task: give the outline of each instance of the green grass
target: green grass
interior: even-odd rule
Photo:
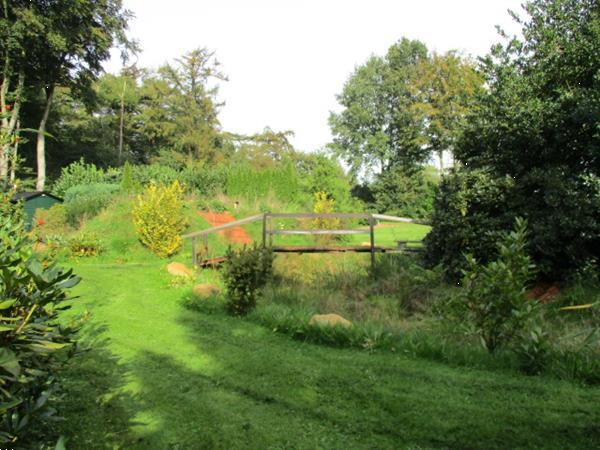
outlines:
[[[392,353],[330,348],[295,341],[247,321],[218,314],[209,315],[186,310],[180,303],[192,286],[170,287],[170,277],[164,272],[164,262],[153,261],[131,264],[111,264],[94,259],[76,265],[76,272],[84,278],[75,291],[80,297],[65,318],[90,310],[93,315],[83,330],[83,343],[91,349],[75,358],[64,376],[69,394],[62,408],[67,420],[59,424],[57,431],[67,436],[69,449],[119,448],[128,449],[253,448],[596,448],[600,443],[600,389],[584,388],[556,380],[445,366]],[[215,281],[217,277],[213,271],[203,271],[198,281]]]
[[[85,348],[62,374],[67,394],[60,408],[66,419],[50,432],[66,435],[68,449],[317,448],[594,448],[600,446],[600,389],[546,377],[526,377],[503,367],[503,361],[478,365],[480,357],[465,347],[464,354],[452,354],[447,364],[414,357],[436,354],[445,343],[425,334],[413,342],[411,337],[427,330],[408,311],[426,306],[436,275],[422,272],[402,260],[391,259],[379,269],[394,276],[368,279],[368,255],[279,255],[276,264],[281,278],[269,290],[254,316],[246,319],[231,318],[218,311],[196,312],[183,307],[195,281],[222,284],[218,272],[204,269],[193,282],[175,283],[165,270],[167,261],[158,259],[138,243],[131,221],[131,200],[121,199],[97,217],[85,223],[84,230],[98,233],[108,249],[101,257],[67,261],[84,280],[73,292],[78,296],[64,321],[88,311],[92,314],[82,331],[81,348]],[[375,319],[378,326],[395,328],[398,337],[409,336],[406,346],[372,351],[309,344],[300,335],[294,339],[266,325],[277,322],[277,313],[300,314],[339,312],[361,325]],[[419,240],[428,232],[428,227],[408,224],[377,228],[376,244],[394,246],[396,240]],[[209,227],[193,208],[189,207],[190,231]],[[210,238],[211,253],[215,256],[224,252],[228,244],[216,234]],[[189,263],[191,254],[189,239],[174,260]],[[286,245],[311,245],[310,241],[294,235]],[[261,223],[247,227],[251,235],[260,239]],[[329,343],[314,334],[311,340],[335,345],[339,336],[332,336]],[[447,350],[438,359],[446,362]]]

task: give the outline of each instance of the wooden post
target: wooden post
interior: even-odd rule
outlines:
[[[374,230],[374,222],[375,220],[372,214],[369,218],[369,227],[370,237],[371,259],[371,270],[372,274],[374,273],[375,263],[375,251]]]
[[[267,222],[267,214],[266,212],[263,216],[262,236],[262,246],[263,252],[266,248]]]
[[[196,239],[194,236],[192,239],[192,266],[195,268],[197,264],[197,260],[196,243]]]

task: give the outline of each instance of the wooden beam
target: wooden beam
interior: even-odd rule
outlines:
[[[353,230],[272,230],[269,232],[273,235],[340,235],[363,234],[368,234],[370,230],[364,229],[355,229]]]
[[[366,253],[377,252],[381,253],[394,252],[398,251],[395,249],[383,247],[373,247],[373,249],[369,246],[359,246],[337,247],[320,247],[298,246],[273,246],[273,252],[280,253],[322,253],[345,252]]]
[[[396,222],[411,223],[426,225],[430,225],[430,222],[418,219],[405,218],[401,217],[393,216],[378,214],[373,214],[372,217],[377,220],[386,221]]]
[[[329,218],[336,219],[334,218],[345,219],[368,219],[372,215],[367,213],[267,213],[268,216],[274,218],[287,218],[291,219],[298,218]]]
[[[198,236],[202,236],[214,233],[215,232],[238,226],[244,225],[258,221],[263,219],[264,214],[260,214],[218,226],[203,230],[187,234],[182,236],[182,238],[192,238]]]

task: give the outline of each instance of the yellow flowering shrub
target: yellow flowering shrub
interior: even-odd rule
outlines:
[[[331,213],[335,212],[335,201],[325,192],[316,192],[314,195],[313,213]],[[333,230],[342,228],[342,223],[340,219],[332,218],[316,218],[312,220],[312,228],[317,229]],[[334,238],[330,235],[317,235],[315,238],[316,243],[322,245],[328,245]]]
[[[179,250],[182,244],[181,234],[185,230],[187,223],[183,207],[183,186],[176,180],[169,186],[151,184],[137,197],[133,213],[135,227],[140,241],[158,256],[164,258],[173,254]]]

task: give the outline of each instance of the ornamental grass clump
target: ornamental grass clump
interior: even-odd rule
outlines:
[[[167,257],[175,253],[181,248],[182,242],[181,234],[187,226],[187,221],[184,213],[183,188],[178,181],[174,181],[170,186],[150,184],[139,197],[138,195],[133,211],[134,223],[140,242],[161,258]]]

